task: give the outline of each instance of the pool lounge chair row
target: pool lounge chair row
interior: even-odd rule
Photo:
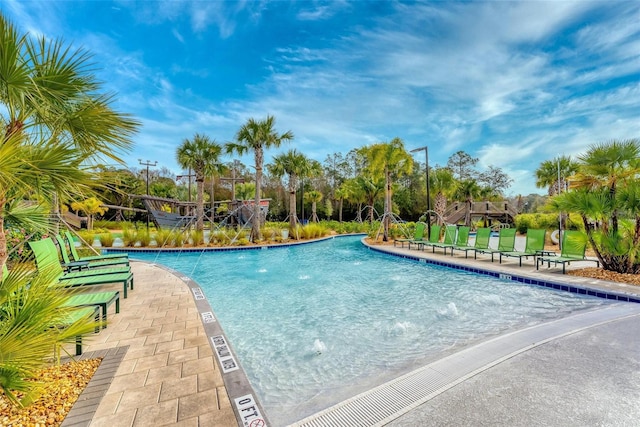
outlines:
[[[475,260],[478,254],[490,254],[492,263],[496,254],[501,264],[503,258],[518,258],[521,267],[523,258],[533,257],[537,269],[546,262],[549,268],[551,263],[562,264],[563,274],[566,273],[566,265],[578,261],[591,261],[599,264],[598,260],[585,258],[586,240],[583,233],[572,230],[563,231],[561,250],[560,255],[544,250],[546,230],[542,229],[528,229],[526,236],[525,247],[523,251],[515,251],[516,228],[501,229],[498,236],[498,244],[496,249],[489,246],[491,232],[490,228],[478,228],[473,246],[468,244],[470,229],[466,226],[447,225],[444,230],[444,236],[441,242],[440,237],[442,227],[438,225],[432,225],[430,231],[430,239],[421,238],[419,233],[412,239],[403,239],[411,250],[412,244],[423,251],[425,247],[431,247],[433,253],[438,248],[442,249],[445,255],[449,249],[452,256],[455,251],[465,252],[465,259],[472,250]]]
[[[56,236],[58,248],[51,237],[28,243],[34,253],[37,271],[51,270],[58,281],[53,286],[63,288],[76,287],[89,289],[94,286],[122,283],[123,289],[123,297],[127,298],[128,290],[133,290],[133,274],[130,270],[128,256],[124,254],[97,256],[82,258],[78,256],[72,236],[67,232],[67,242],[60,236]],[[82,317],[95,317],[97,333],[101,327],[106,327],[108,306],[115,305],[115,313],[120,313],[120,291],[103,291],[101,292],[84,292],[76,294],[69,299],[67,305],[83,308],[74,313],[74,317],[69,319],[70,323]],[[82,351],[82,337],[76,337],[76,355],[80,355]]]

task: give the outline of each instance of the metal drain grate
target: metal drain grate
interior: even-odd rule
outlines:
[[[290,427],[363,427],[384,425],[459,383],[505,360],[534,347],[569,334],[591,327],[626,317],[640,315],[640,304],[620,303],[535,326],[494,338],[446,357],[331,407],[295,423]]]

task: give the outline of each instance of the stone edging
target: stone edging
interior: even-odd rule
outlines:
[[[103,397],[106,393],[129,347],[130,346],[124,346],[84,353],[80,356],[79,360],[84,360],[102,357],[103,359],[98,368],[90,380],[87,386],[80,395],[61,425],[63,427],[72,427],[89,426],[96,411]]]

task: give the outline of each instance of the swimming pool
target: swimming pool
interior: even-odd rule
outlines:
[[[339,238],[302,246],[263,250],[193,253],[131,254],[132,257],[159,262],[191,276],[200,284],[274,426],[292,422],[440,357],[443,353],[502,332],[565,316],[569,313],[610,303],[606,300],[575,295],[415,262],[370,251],[360,243],[361,236]]]

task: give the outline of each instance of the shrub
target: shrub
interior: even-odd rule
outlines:
[[[190,235],[190,237],[189,235],[191,241],[194,246],[202,245],[204,242],[204,233],[201,231],[195,230],[191,230]]]
[[[212,245],[226,245],[230,243],[231,239],[231,235],[235,236],[233,229],[229,230],[230,229],[223,227],[218,228],[212,231],[210,236],[209,243]]]
[[[98,235],[100,242],[103,247],[112,247],[114,243],[115,239],[115,237],[109,232],[105,233],[102,233]]]
[[[261,233],[264,239],[267,240],[274,240],[277,234],[278,236],[279,232],[280,231],[276,228],[269,226],[265,226],[261,228]]]
[[[7,248],[9,257],[8,260],[14,262],[27,258],[32,254],[31,250],[27,242],[37,240],[48,236],[39,231],[34,231],[28,228],[20,228],[10,227],[6,229]]]
[[[151,236],[149,232],[148,231],[143,229],[138,231],[136,236],[137,238],[138,243],[139,242],[141,247],[148,247],[150,244],[151,240]]]
[[[249,244],[249,240],[247,238],[243,237],[238,239],[234,242],[239,246],[244,246]]]
[[[129,228],[125,228],[124,230],[123,228],[122,238],[124,246],[129,247],[134,247],[137,240],[137,234],[135,230]]]
[[[77,235],[81,240],[81,244],[84,245],[86,241],[86,245],[92,246],[95,238],[95,234],[91,231],[81,230],[82,231],[78,231]]]
[[[171,247],[175,245],[175,241],[173,240],[173,236],[171,230],[167,229],[163,229],[161,228],[155,233],[154,238],[158,247]]]

